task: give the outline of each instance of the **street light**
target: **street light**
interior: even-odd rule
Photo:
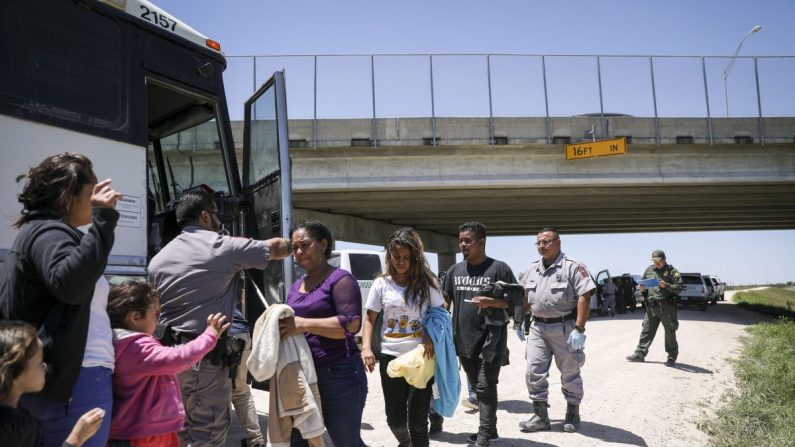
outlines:
[[[733,67],[737,57],[743,44],[745,40],[753,34],[760,31],[762,27],[758,25],[752,28],[741,40],[736,50],[730,60],[726,68],[723,73],[724,89],[725,111],[727,118],[729,115],[728,101],[727,88],[727,79]]]

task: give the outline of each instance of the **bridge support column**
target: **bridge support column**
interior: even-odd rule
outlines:
[[[441,273],[445,271],[450,267],[455,264],[456,260],[456,256],[457,252],[449,252],[445,253],[438,253],[437,257],[437,264],[438,272]]]

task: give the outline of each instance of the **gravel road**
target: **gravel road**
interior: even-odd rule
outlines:
[[[629,363],[624,358],[633,352],[638,340],[643,316],[642,310],[613,317],[592,317],[587,325],[586,360],[583,370],[585,397],[580,410],[582,422],[579,433],[571,434],[561,431],[566,405],[559,388],[559,374],[553,363],[550,373],[550,415],[553,431],[529,434],[520,432],[517,423],[528,418],[531,408],[525,385],[524,345],[512,335],[509,339],[511,365],[502,368],[499,386],[498,428],[501,440],[491,444],[495,447],[524,446],[594,446],[621,445],[648,446],[697,446],[706,444],[707,436],[697,428],[697,423],[721,404],[721,397],[734,383],[730,359],[737,357],[745,328],[763,317],[733,306],[730,301],[732,292],[726,292],[726,300],[702,312],[695,307],[679,307],[680,328],[677,333],[680,350],[677,367],[670,368],[663,365],[666,357],[661,326],[645,363]],[[382,394],[377,370],[369,376],[369,392],[362,425],[362,438],[371,447],[393,446],[397,445],[385,422]],[[443,433],[431,441],[431,446],[465,446],[467,436],[477,430],[478,415],[459,406],[454,416],[445,420]],[[254,393],[262,428],[267,427],[268,394],[255,389]],[[233,425],[227,446],[237,446],[244,434],[233,415]]]

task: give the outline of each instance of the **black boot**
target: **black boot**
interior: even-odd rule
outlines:
[[[489,447],[490,445],[490,441],[487,436],[478,434],[475,439],[475,443],[471,442],[469,443],[469,447]]]
[[[579,406],[574,404],[568,403],[567,408],[563,429],[566,432],[570,433],[577,432],[579,428],[580,424]]]
[[[429,428],[429,437],[434,437],[439,435],[443,431],[443,427],[444,417],[437,413],[430,413],[429,416],[430,427]]]
[[[529,420],[520,422],[519,424],[521,431],[526,432],[548,431],[551,430],[551,425],[548,416],[548,410],[549,404],[545,401],[533,401],[534,411],[534,415]]]
[[[390,427],[393,434],[398,442],[398,447],[411,447],[411,438],[407,427]]]

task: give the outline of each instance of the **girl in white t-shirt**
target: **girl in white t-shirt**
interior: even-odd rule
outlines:
[[[413,229],[404,228],[394,232],[388,239],[386,246],[387,272],[374,281],[366,303],[367,317],[364,322],[362,338],[362,357],[369,372],[373,372],[375,365],[375,356],[371,348],[374,323],[379,313],[383,311],[383,338],[380,357],[380,373],[388,425],[401,446],[424,447],[429,446],[428,427],[428,414],[431,397],[431,382],[423,389],[414,388],[402,378],[392,378],[387,375],[387,365],[393,359],[423,344],[427,358],[432,358],[434,354],[432,341],[423,329],[422,320],[429,308],[443,306],[444,300],[435,277],[428,266],[420,237]]]

